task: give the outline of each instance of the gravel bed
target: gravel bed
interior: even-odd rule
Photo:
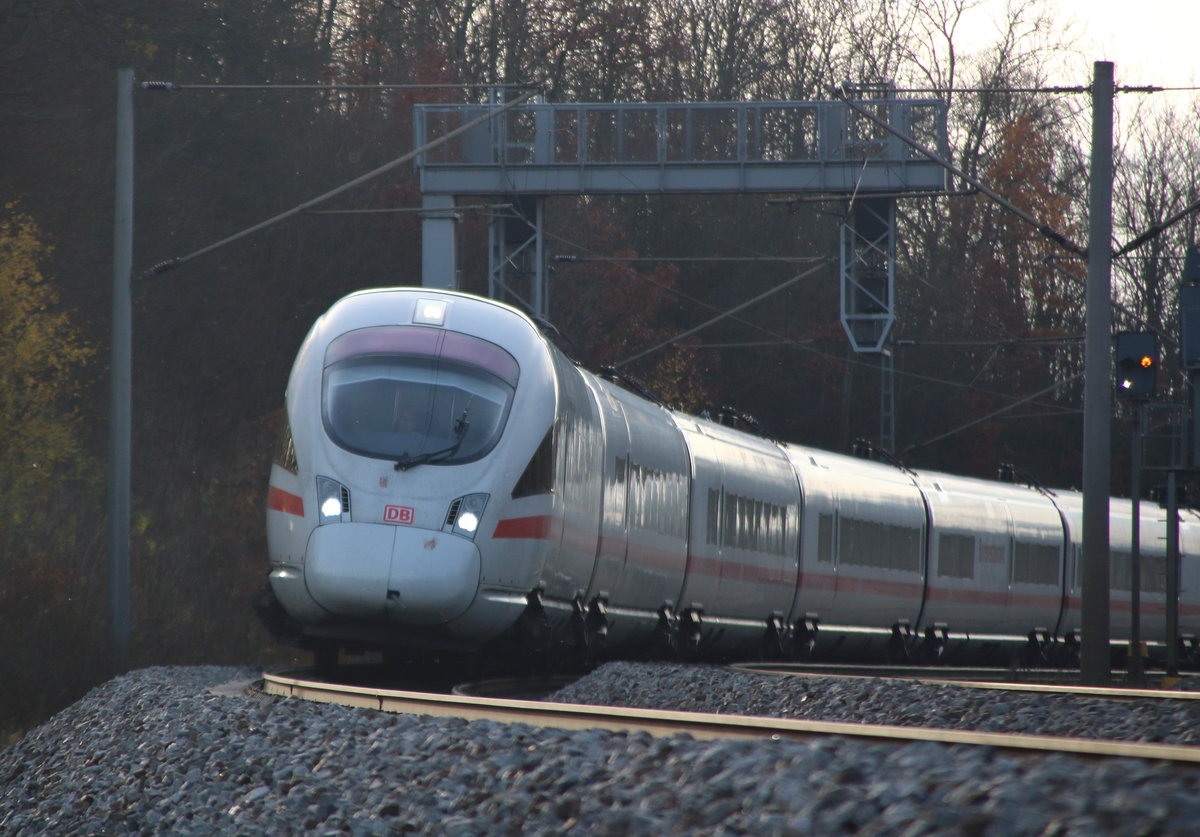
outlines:
[[[892,747],[849,740],[709,742],[682,735],[657,739],[643,733],[545,730],[525,725],[413,717],[285,699],[213,693],[212,686],[258,675],[251,668],[148,668],[118,678],[96,689],[0,754],[0,833],[7,835],[241,834],[658,835],[960,834],[995,835],[1191,834],[1200,820],[1200,770],[1130,760],[1086,761],[1060,754],[1019,760],[985,748],[922,744]],[[1123,709],[1043,704],[1010,711],[1001,695],[936,687],[930,692],[898,691],[873,680],[835,687],[831,682],[792,683],[708,668],[617,664],[604,667],[556,696],[668,707],[797,715],[822,701],[841,720],[919,721],[927,711],[940,718],[1005,716],[1011,724],[1062,711],[1077,712],[1080,728],[1119,722]],[[1162,739],[1182,735],[1164,712]]]

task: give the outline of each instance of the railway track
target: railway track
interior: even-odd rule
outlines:
[[[1200,764],[1200,747],[1076,738],[778,718],[555,703],[545,701],[422,692],[324,682],[293,673],[264,674],[263,691],[272,695],[399,713],[525,724],[572,730],[595,729],[642,731],[658,737],[686,733],[697,739],[783,739],[802,740],[833,736],[893,744],[921,742],[986,747],[1026,756],[1060,753],[1097,758],[1131,758],[1187,764]],[[1154,697],[1182,694],[1155,692]]]
[[[1119,700],[1154,699],[1187,701],[1200,699],[1200,684],[1194,675],[1179,677],[1147,677],[1147,687],[1116,686],[1100,687],[1078,685],[1079,672],[1056,669],[1036,670],[1019,670],[969,667],[883,666],[797,663],[739,663],[729,666],[735,670],[770,676],[831,677],[856,677],[876,679],[894,679],[934,685],[953,685],[961,687],[1059,695],[1069,695]],[[1113,682],[1119,682],[1123,674],[1114,671]]]

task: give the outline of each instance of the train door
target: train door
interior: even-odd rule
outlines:
[[[804,497],[800,529],[800,564],[797,585],[797,595],[789,621],[793,625],[808,617],[827,621],[834,612],[833,605],[836,591],[838,514],[839,496],[831,468],[806,451],[788,447],[788,454],[799,477]]]
[[[605,537],[618,534],[619,497],[624,494],[624,523],[626,536],[620,573],[613,575],[620,546],[601,546],[602,563],[591,589],[599,593],[608,582],[609,608],[614,635],[629,621],[654,625],[660,608],[666,601],[674,601],[682,584],[687,558],[688,487],[689,483],[688,456],[683,439],[667,411],[604,381],[594,381],[594,387],[605,390],[615,404],[605,407],[606,419],[611,417],[616,427],[616,409],[623,414],[627,437],[627,454],[621,458],[622,443],[606,440],[605,483],[608,496],[604,499]]]
[[[626,561],[628,537],[627,502],[627,489],[630,466],[630,436],[624,409],[619,401],[611,395],[608,389],[593,380],[589,380],[599,403],[604,437],[600,531],[595,568],[585,596],[587,603],[599,597],[612,601],[615,593],[619,600],[626,598],[622,584]]]
[[[700,432],[697,424],[688,417],[678,417],[677,422],[682,430],[690,458],[691,484],[689,540],[686,574],[676,599],[679,611],[718,607],[721,602],[720,587],[722,552],[718,529],[721,511],[720,497],[724,476],[720,461],[712,439]]]
[[[595,565],[600,524],[601,466],[604,450],[601,422],[596,400],[577,368],[557,350],[553,355],[559,391],[559,402],[555,428],[555,479],[557,503],[561,511],[561,530],[558,552],[544,565],[542,581],[546,598],[569,603],[589,585]]]
[[[1008,585],[1008,601],[1005,620],[1006,630],[1023,636],[1034,630],[1046,635],[1054,631],[1059,623],[1062,610],[1061,580],[1063,576],[1064,546],[1066,542],[1063,519],[1054,503],[1050,499],[1031,491],[1026,497],[1014,497],[1008,504],[1012,523],[1012,541]]]

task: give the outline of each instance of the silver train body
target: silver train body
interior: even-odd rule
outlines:
[[[271,471],[267,513],[271,590],[309,646],[469,650],[508,640],[620,654],[656,647],[684,654],[731,656],[761,652],[823,656],[924,653],[942,659],[1000,648],[1070,648],[1080,629],[1082,495],[934,473],[916,473],[881,463],[773,441],[659,406],[573,365],[523,313],[493,301],[429,288],[360,291],[341,300],[315,324],[298,353],[287,389],[287,428]],[[1165,637],[1165,514],[1159,507],[1142,503],[1141,538],[1142,638],[1160,644]],[[1116,645],[1129,631],[1130,503],[1111,500],[1112,632]],[[1200,619],[1200,518],[1185,510],[1181,527],[1181,632],[1194,635]]]

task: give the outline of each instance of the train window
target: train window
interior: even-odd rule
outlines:
[[[976,540],[973,536],[947,533],[940,533],[938,541],[938,576],[969,579],[974,578]]]
[[[1142,592],[1151,593],[1166,594],[1166,557],[1161,555],[1143,555],[1140,558],[1141,573],[1140,578]]]
[[[726,492],[722,489],[708,489],[707,543],[756,552],[782,555],[786,553],[786,540],[788,520],[788,511],[787,507]]]
[[[818,562],[827,563],[832,563],[834,554],[834,515],[822,513],[818,517],[818,535],[817,558]]]
[[[324,426],[332,440],[345,449],[370,457],[395,460],[402,467],[425,463],[455,464],[476,460],[491,451],[504,428],[515,391],[519,368],[509,354],[495,345],[467,335],[416,327],[388,327],[357,330],[333,341],[327,351],[322,396]]]
[[[1139,584],[1142,593],[1165,593],[1166,574],[1165,569],[1165,556],[1140,554],[1139,559],[1140,575]],[[1113,550],[1110,554],[1110,585],[1112,590],[1127,591],[1132,590],[1131,565],[1131,552]]]
[[[687,480],[682,474],[662,471],[630,461],[628,472],[628,518],[631,529],[639,529],[678,538],[686,537],[687,517],[677,512],[687,507]],[[712,498],[710,493],[709,511],[712,512]]]
[[[717,489],[709,488],[708,493],[707,516],[707,543],[711,545],[720,545],[720,538],[721,506],[720,507],[721,492]]]
[[[292,431],[285,408],[282,412],[282,427],[277,439],[273,460],[274,464],[294,474],[298,474],[298,467]]]
[[[1033,543],[1018,541],[1015,544],[1012,574],[1013,583],[1048,585],[1059,585],[1059,548],[1053,544]]]
[[[553,490],[555,462],[553,439],[554,431],[553,426],[543,439],[518,481],[512,492],[513,499],[541,494],[549,493]]]
[[[1127,591],[1131,590],[1131,574],[1130,570],[1131,554],[1123,551],[1111,550],[1110,555],[1109,573],[1110,577],[1110,588],[1116,590]]]
[[[919,572],[921,557],[921,529],[901,526],[881,522],[841,517],[838,556],[839,564],[860,566],[910,572]]]

